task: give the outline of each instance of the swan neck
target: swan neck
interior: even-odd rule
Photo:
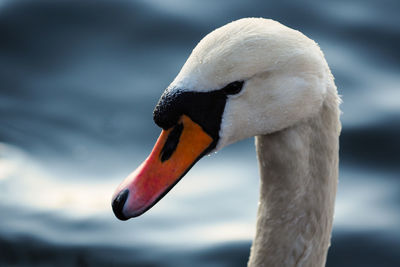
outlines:
[[[330,243],[338,174],[338,139],[340,128],[338,106],[323,105],[321,113],[314,117],[291,127],[275,133],[256,137],[256,146],[260,169],[260,197],[257,220],[256,236],[251,251],[249,266],[307,266],[318,267],[325,266],[327,253]]]

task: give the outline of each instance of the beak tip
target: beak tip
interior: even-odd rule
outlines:
[[[126,189],[122,191],[113,199],[112,204],[112,208],[114,213],[117,218],[123,221],[125,221],[129,219],[129,217],[125,216],[124,212],[123,214],[123,209],[127,199],[129,195],[129,191],[130,190]]]

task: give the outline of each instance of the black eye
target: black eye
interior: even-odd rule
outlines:
[[[234,82],[233,82],[224,87],[222,90],[225,94],[230,95],[238,94],[241,90],[243,86],[244,82],[245,81],[236,81]]]

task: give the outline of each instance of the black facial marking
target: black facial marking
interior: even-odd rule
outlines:
[[[221,90],[225,92],[225,94],[229,95],[238,94],[241,90],[243,86],[244,82],[245,81],[236,81],[229,84],[223,88]]]
[[[183,130],[183,125],[184,124],[180,123],[179,124],[175,126],[171,132],[169,134],[160,154],[161,163],[167,160],[171,157],[173,153],[176,149],[179,142],[179,140]]]
[[[213,141],[204,153],[207,153],[214,149],[218,141],[220,126],[227,99],[229,95],[236,94],[240,92],[245,81],[237,81],[229,84],[222,89],[206,92],[199,92],[187,91],[176,89],[167,90],[161,97],[153,112],[153,118],[156,124],[165,130],[169,129],[177,124],[180,116],[184,114],[191,118],[191,120],[200,125],[205,132],[213,138]]]
[[[181,115],[185,114],[193,121],[201,126],[204,131],[213,138],[213,142],[210,146],[210,151],[215,147],[219,137],[219,132],[222,115],[224,110],[227,96],[220,91],[204,92],[199,92],[175,91],[174,94],[167,93],[163,94],[153,113],[153,117],[156,124],[165,130],[170,128],[176,125]]]

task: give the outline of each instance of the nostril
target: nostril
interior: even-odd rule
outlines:
[[[123,213],[123,208],[125,203],[127,199],[129,194],[129,190],[128,189],[124,189],[126,190],[121,191],[113,201],[112,204],[112,208],[115,215],[118,219],[122,220],[126,220],[128,219]]]

